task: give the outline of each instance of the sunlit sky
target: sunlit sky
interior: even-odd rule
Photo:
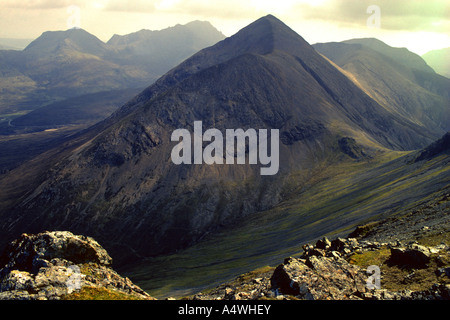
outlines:
[[[394,47],[405,47],[412,51],[421,55],[431,50],[450,47],[450,0],[283,0],[229,0],[225,1],[211,0],[22,0],[0,0],[0,38],[21,38],[34,39],[46,31],[65,30],[74,26],[80,27],[106,42],[115,34],[123,35],[143,29],[158,30],[196,20],[208,21],[227,36],[230,36],[253,21],[270,13],[279,18],[312,44],[320,42],[341,41],[353,38],[375,37]]]

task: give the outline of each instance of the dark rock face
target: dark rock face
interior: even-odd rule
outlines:
[[[431,254],[430,250],[426,247],[414,244],[408,247],[403,247],[391,248],[391,262],[401,266],[416,268],[424,268],[430,260],[430,256]]]
[[[364,158],[367,156],[365,152],[358,146],[355,139],[351,138],[343,138],[338,141],[339,146],[343,153],[347,154],[350,157],[354,159],[359,159]]]
[[[126,278],[122,277],[110,268],[112,260],[108,253],[92,238],[74,235],[69,232],[46,232],[41,234],[31,235],[24,234],[10,244],[0,261],[0,300],[58,300],[85,287],[94,288],[101,288],[116,291],[137,299],[150,299],[149,295]]]
[[[22,270],[31,272],[38,265],[40,261],[47,260],[49,261],[55,258],[64,259],[75,264],[90,262],[96,263],[107,266],[112,264],[112,259],[105,250],[96,241],[91,238],[83,236],[76,236],[68,232],[50,232],[33,235],[24,234],[17,240],[13,241],[10,245],[2,259],[8,261],[4,265],[5,268]]]

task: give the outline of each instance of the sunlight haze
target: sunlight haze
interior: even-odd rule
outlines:
[[[228,1],[180,0],[134,0],[130,1],[108,0],[89,1],[85,0],[1,0],[0,5],[0,38],[11,38],[34,39],[46,31],[66,30],[73,22],[75,12],[69,8],[78,8],[78,21],[81,27],[106,42],[115,34],[123,35],[144,29],[159,30],[179,24],[184,24],[194,20],[209,21],[226,36],[230,36],[253,21],[264,15],[273,14],[286,23],[310,43],[341,41],[353,38],[375,37],[394,47],[406,47],[410,50],[421,55],[429,51],[450,46],[450,6],[447,0],[422,1],[412,0],[389,1],[385,0],[346,1],[342,0],[281,0],[277,1],[263,0],[232,0]],[[368,8],[375,5],[379,8],[379,27],[367,26],[372,13],[368,12]]]

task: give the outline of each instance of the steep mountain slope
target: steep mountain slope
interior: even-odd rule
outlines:
[[[434,133],[400,115],[389,112],[358,87],[351,80],[319,54],[301,37],[272,15],[258,20],[231,37],[201,51],[172,70],[110,117],[79,136],[60,150],[53,150],[22,169],[22,177],[10,173],[0,181],[4,192],[1,196],[2,241],[18,233],[55,228],[96,236],[115,257],[151,256],[173,251],[193,244],[209,233],[232,223],[240,223],[252,213],[273,207],[282,200],[286,184],[300,170],[308,170],[352,159],[354,155],[373,157],[386,150],[410,150],[425,146],[437,137]],[[260,176],[260,165],[173,165],[170,154],[176,143],[171,142],[171,134],[176,129],[185,128],[192,132],[195,120],[203,120],[203,129],[215,128],[223,132],[227,129],[280,129],[279,174],[274,176]],[[300,185],[306,181],[300,179],[292,183]]]
[[[72,135],[85,129],[106,118],[131,98],[141,91],[140,89],[125,89],[89,94],[67,99],[47,105],[20,116],[15,116],[13,120],[3,121],[0,126],[0,174],[17,167],[26,161],[46,151],[56,147],[68,139]]]
[[[444,48],[446,49],[434,50],[429,52],[422,56],[422,57],[427,63],[430,66],[438,73],[448,78],[450,78],[450,48]]]
[[[370,48],[392,59],[398,64],[403,66],[409,69],[410,76],[410,80],[420,85],[420,86],[433,93],[441,96],[447,99],[450,99],[450,88],[448,79],[439,75],[418,55],[409,51],[405,48],[393,48],[376,39],[354,39],[352,40],[344,41],[344,43],[350,43],[360,44],[367,48]]]
[[[436,72],[418,55],[412,52],[405,48],[394,48],[375,38],[362,38],[360,39],[354,39],[343,41],[343,43],[352,44],[360,44],[365,47],[371,49],[391,58],[397,63],[410,69],[416,69],[425,72],[432,73]]]
[[[449,154],[450,152],[450,132],[446,133],[443,137],[432,144],[423,150],[419,156],[417,157],[416,162],[428,159],[431,159],[441,154]]]
[[[391,48],[386,45],[382,46],[379,41],[364,39],[334,43],[317,44],[313,47],[351,75],[359,86],[391,113],[400,115],[407,118],[411,121],[426,127],[436,135],[441,135],[450,129],[450,80],[435,73],[427,71],[428,67],[420,57],[403,49]],[[379,46],[367,46],[373,42]]]
[[[120,45],[105,44],[96,37],[81,29],[74,29],[65,31],[47,32],[32,42],[22,51],[0,50],[0,136],[0,143],[2,150],[0,154],[0,174],[16,167],[26,160],[58,145],[70,135],[104,119],[156,79],[160,75],[202,48],[211,45],[225,37],[209,23],[197,21],[159,31],[148,31],[151,36],[144,35],[136,41],[127,39],[133,39],[133,35],[122,36]],[[43,132],[48,129],[58,129],[58,132]],[[35,134],[29,132],[40,132]]]

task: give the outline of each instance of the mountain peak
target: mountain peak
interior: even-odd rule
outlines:
[[[209,21],[195,20],[190,22],[189,22],[184,25],[187,27],[210,27],[214,28],[214,27]]]
[[[291,53],[305,47],[310,47],[308,43],[297,33],[273,15],[267,15],[257,20],[239,32],[234,36],[242,38],[245,41],[250,41],[247,43],[266,52],[259,52],[261,53],[269,53],[276,49],[278,50],[287,51]]]
[[[284,51],[297,56],[301,55],[304,50],[315,51],[302,37],[273,15],[267,15],[255,21],[239,31],[235,34],[218,43],[213,47],[206,49],[207,50],[199,53],[199,57],[212,53],[214,56],[214,63],[220,63],[232,58],[248,53],[267,55],[275,50]]]
[[[84,29],[73,28],[63,31],[49,31],[45,32],[39,37],[28,45],[23,51],[29,54],[37,53],[40,54],[45,53],[50,54],[65,47],[69,47],[74,50],[92,54],[97,54],[102,53],[105,49],[105,44],[95,36],[84,30]]]
[[[235,34],[219,42],[214,45],[201,50],[162,77],[153,85],[144,90],[133,102],[120,109],[115,116],[127,114],[132,108],[134,102],[149,99],[165,88],[172,86],[175,83],[179,82],[200,71],[246,54],[252,54],[267,55],[275,51],[283,51],[297,57],[308,56],[319,56],[311,45],[305,41],[302,37],[273,15],[268,15],[260,18],[239,31]]]

